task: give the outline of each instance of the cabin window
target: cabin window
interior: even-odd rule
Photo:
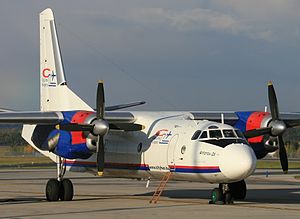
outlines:
[[[199,135],[201,134],[201,130],[197,130],[193,135],[191,139],[191,140],[195,140],[198,139]]]
[[[229,129],[225,129],[224,131],[223,129],[223,134],[225,138],[236,138],[236,135],[235,135],[233,130]]]
[[[210,130],[209,132],[210,138],[218,138],[216,139],[221,138],[223,137],[221,131],[222,130]]]

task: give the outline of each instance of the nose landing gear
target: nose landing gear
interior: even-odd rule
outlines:
[[[73,185],[70,179],[64,178],[66,179],[63,178],[65,173],[66,167],[63,161],[59,156],[57,166],[57,172],[58,174],[57,179],[52,179],[48,180],[46,187],[46,199],[49,201],[58,201],[59,199],[63,201],[71,201],[73,198],[74,192]]]
[[[247,190],[245,181],[243,180],[238,182],[226,184],[219,184],[219,188],[216,188],[212,190],[211,195],[211,201],[208,203],[213,204],[233,204],[233,200],[244,200],[246,196],[246,190]]]

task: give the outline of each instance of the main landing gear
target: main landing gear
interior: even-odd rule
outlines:
[[[59,199],[63,201],[71,201],[73,198],[74,193],[73,186],[73,185],[70,179],[64,178],[66,179],[63,178],[66,170],[66,166],[64,164],[63,159],[59,157],[58,159],[57,166],[57,175],[58,173],[57,179],[51,179],[47,182],[46,189],[46,197],[48,201],[58,201]]]
[[[219,184],[219,188],[216,188],[212,190],[211,195],[211,201],[208,203],[213,204],[233,204],[233,200],[244,200],[246,196],[246,190],[247,192],[246,184],[244,180],[238,182],[226,184]]]

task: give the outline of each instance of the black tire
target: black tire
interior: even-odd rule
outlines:
[[[224,203],[227,204],[232,204],[233,202],[233,198],[231,192],[226,192],[224,195]]]
[[[211,200],[214,205],[216,203],[222,201],[223,197],[222,190],[218,188],[216,188],[212,190],[211,195]]]
[[[63,179],[60,183],[60,191],[59,196],[60,200],[65,201],[71,201],[73,198],[74,192],[73,185],[70,179]]]
[[[56,179],[51,179],[49,180],[48,181],[46,187],[46,199],[49,201],[57,201],[59,200],[60,188],[60,184],[58,180]]]
[[[234,199],[237,200],[244,200],[246,196],[247,190],[246,184],[244,180],[238,182],[232,183],[229,184],[229,188]]]

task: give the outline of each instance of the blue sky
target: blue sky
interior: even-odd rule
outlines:
[[[249,0],[241,1],[237,0],[211,1],[191,0],[180,1],[176,0],[109,0],[81,1],[77,0],[57,1],[31,1],[3,0],[0,6],[0,26],[1,30],[0,41],[0,107],[13,108],[19,110],[39,110],[39,48],[38,13],[49,6],[54,10],[67,79],[70,87],[90,105],[94,107],[97,81],[102,78],[105,82],[107,104],[110,105],[138,100],[146,100],[148,104],[137,109],[144,110],[262,110],[267,103],[267,81],[272,80],[275,86],[281,111],[300,111],[300,2],[285,0]]]

